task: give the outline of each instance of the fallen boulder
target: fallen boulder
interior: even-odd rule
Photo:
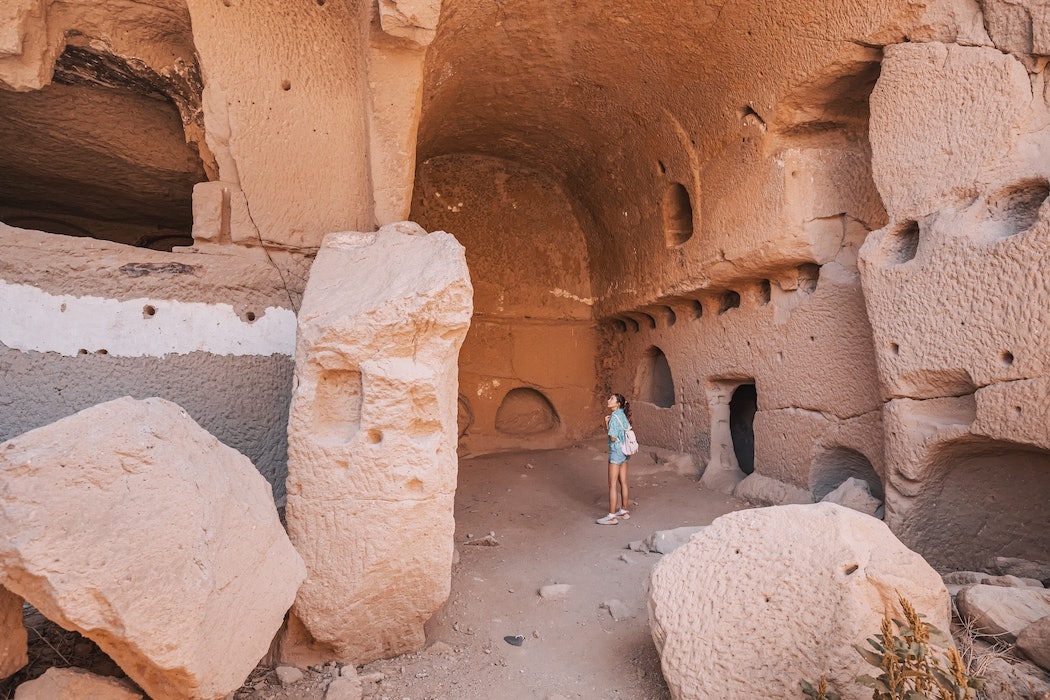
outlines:
[[[1008,587],[979,584],[964,588],[957,594],[957,604],[963,620],[971,620],[979,633],[1000,638],[1005,641],[1014,643],[1021,632],[1030,624],[1050,614],[1050,590],[1033,587]]]
[[[1050,670],[1050,614],[1028,625],[1022,630],[1018,637],[1016,646],[1021,651],[1031,660],[1045,670]]]
[[[822,501],[834,503],[877,518],[877,512],[883,502],[872,494],[870,485],[865,480],[854,477],[849,477],[841,484],[825,496]]]
[[[708,528],[659,561],[651,574],[648,602],[651,629],[671,695],[677,700],[723,697],[800,697],[799,680],[815,681],[825,672],[832,687],[846,700],[871,698],[871,690],[855,684],[856,676],[873,671],[853,648],[877,632],[886,611],[899,617],[898,594],[908,600],[933,625],[946,632],[949,620],[949,597],[941,578],[920,556],[902,545],[882,521],[832,503],[790,505],[733,512],[716,519]]]
[[[139,401],[127,397],[101,404],[0,444],[0,583],[35,606],[47,618],[96,642],[154,700],[223,697],[238,687],[268,649],[306,572],[279,521],[270,486],[248,459],[204,431],[178,405],[156,398]]]
[[[120,680],[95,674],[79,668],[50,668],[38,678],[19,685],[14,694],[15,700],[141,700],[145,697],[129,684]]]
[[[683,526],[674,529],[655,532],[644,540],[643,544],[648,552],[654,552],[667,555],[687,542],[694,535],[705,530],[707,526]]]

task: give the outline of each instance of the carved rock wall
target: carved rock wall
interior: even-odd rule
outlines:
[[[207,430],[249,457],[271,484],[278,499],[283,499],[286,460],[287,407],[291,392],[295,323],[292,300],[278,271],[260,251],[228,250],[223,254],[177,254],[157,252],[100,241],[19,230],[0,224],[0,306],[6,310],[0,323],[0,438],[8,439],[99,403],[128,395],[140,398],[158,396],[179,403]]]
[[[1050,134],[1043,74],[1027,72],[1024,61],[994,48],[929,43],[896,45],[887,50],[881,77],[872,96],[873,172],[890,214],[890,225],[870,235],[861,252],[861,270],[883,394],[886,398],[888,521],[906,542],[940,565],[976,568],[997,551],[1038,558],[1046,551],[1048,516],[1036,501],[1050,488],[1046,467],[1050,454],[1044,428],[1033,427],[1050,408],[1041,388],[1050,373],[1050,358],[1044,340],[1050,332],[1049,291],[1043,281],[1050,251]]]
[[[594,303],[585,240],[568,198],[556,180],[509,162],[489,158],[450,156],[424,162],[417,177],[413,218],[430,230],[451,230],[464,247],[475,293],[475,312],[460,357],[461,444],[470,451],[560,444],[593,434],[600,425],[595,398],[597,337],[591,311]]]

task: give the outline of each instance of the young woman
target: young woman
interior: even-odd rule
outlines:
[[[628,456],[624,455],[621,449],[625,437],[625,433],[630,427],[630,406],[622,394],[612,394],[607,401],[607,406],[611,413],[606,419],[609,447],[608,477],[609,483],[609,514],[597,520],[597,524],[608,525],[618,524],[619,520],[629,519]]]

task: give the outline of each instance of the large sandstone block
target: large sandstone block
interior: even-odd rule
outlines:
[[[1011,643],[1031,624],[1050,615],[1050,590],[1039,587],[1008,587],[981,584],[963,588],[956,597],[961,617],[971,622],[979,633],[996,637]]]
[[[124,398],[96,406],[45,427],[25,433],[0,445],[0,583],[31,603],[50,619],[93,640],[155,700],[222,697],[237,688],[267,650],[306,572],[280,524],[269,485],[245,457],[213,438],[176,405],[157,398],[140,401]]]
[[[1048,324],[1045,312],[1050,296],[1042,275],[1050,245],[1050,192],[1044,100],[1032,100],[1033,88],[1024,67],[1012,57],[990,48],[910,43],[888,48],[882,72],[871,98],[871,134],[874,176],[890,215],[891,224],[869,235],[860,252],[860,268],[884,396],[924,399],[969,394],[988,385],[1049,376],[1050,362],[1043,346]]]
[[[447,232],[428,234],[413,223],[387,225],[375,233],[340,233],[327,236],[312,268],[300,313],[296,360],[296,382],[289,417],[288,523],[290,535],[307,563],[309,574],[292,611],[320,647],[319,653],[357,664],[419,648],[424,641],[423,624],[441,605],[449,593],[453,547],[453,500],[457,476],[457,357],[472,314],[472,292],[462,246]]]
[[[946,205],[969,201],[978,190],[998,180],[1037,153],[1018,152],[1018,137],[1031,113],[1032,87],[1023,64],[991,47],[968,47],[932,42],[928,43],[901,43],[886,48],[879,79],[870,98],[871,109],[870,132],[873,177],[892,221],[908,218],[918,219]]]
[[[823,672],[845,700],[861,700],[871,693],[854,683],[855,676],[872,671],[852,647],[878,631],[884,611],[897,611],[898,594],[904,596],[937,628],[948,630],[949,597],[938,574],[918,555],[904,547],[881,521],[833,504],[791,505],[735,512],[716,519],[711,526],[659,562],[651,575],[648,607],[653,636],[671,693],[674,699],[799,697],[799,679],[816,680]]]
[[[27,632],[23,623],[23,602],[20,597],[0,586],[0,679],[9,677],[28,663]]]

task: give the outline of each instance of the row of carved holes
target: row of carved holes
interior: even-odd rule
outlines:
[[[801,291],[810,294],[815,291],[818,283],[820,266],[813,263],[808,263],[798,267],[798,284]],[[741,307],[741,297],[739,293],[729,289],[719,297],[719,304],[718,315],[722,315],[731,309]],[[618,319],[613,322],[617,330],[625,333],[629,328],[636,333],[641,327],[633,317],[625,320]],[[759,288],[761,304],[765,305],[771,302],[771,283],[769,279],[764,279],[759,282]],[[660,310],[669,327],[675,325],[677,316],[672,308],[664,306]],[[692,318],[697,319],[703,317],[703,304],[698,300],[691,300]],[[650,329],[657,328],[656,318],[650,314],[639,312]]]

